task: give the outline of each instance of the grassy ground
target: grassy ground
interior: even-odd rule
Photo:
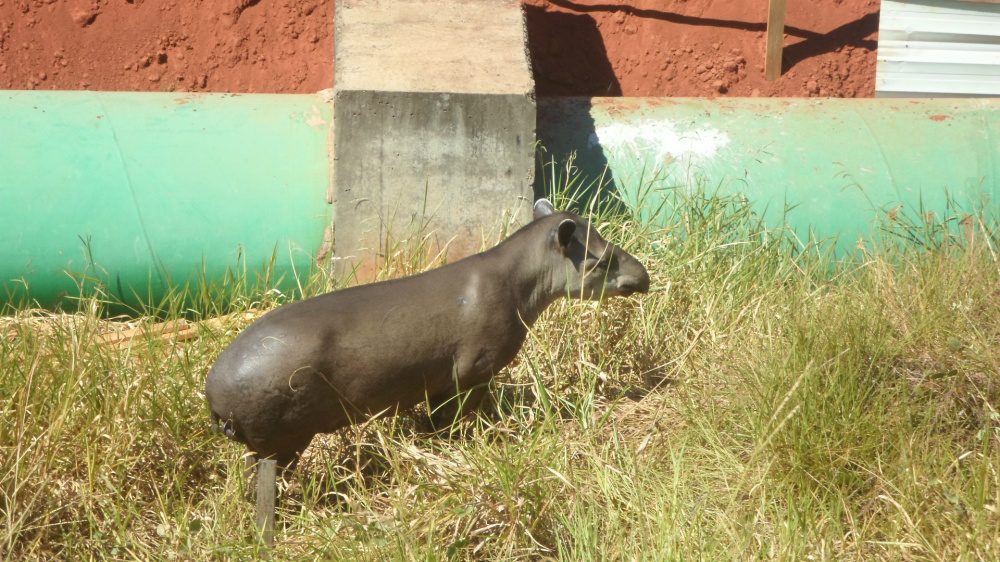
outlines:
[[[664,212],[669,227],[656,230],[607,211],[598,218],[603,232],[645,262],[654,282],[650,295],[602,304],[560,301],[541,318],[517,361],[494,381],[492,408],[461,425],[462,435],[448,439],[421,434],[421,412],[315,439],[295,478],[282,485],[275,559],[390,560],[1000,560],[1000,413],[1000,324],[1000,263],[988,233],[950,240],[932,232],[860,254],[852,262],[836,264],[779,231],[762,232],[743,200],[698,193],[674,198]],[[204,317],[235,312],[220,322],[195,323],[200,312],[186,313],[198,338],[139,338],[119,349],[99,336],[131,326],[102,319],[96,300],[70,316],[20,310],[0,319],[0,556],[1,560],[242,560],[265,555],[254,539],[253,508],[243,500],[242,449],[210,432],[202,382],[215,357],[258,312],[286,300],[285,295],[246,293],[228,310],[201,309]],[[397,276],[424,265],[403,260],[385,270]],[[330,281],[318,278],[303,289],[308,295],[331,288]],[[167,320],[180,317],[168,302]]]

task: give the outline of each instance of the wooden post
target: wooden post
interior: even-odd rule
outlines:
[[[260,459],[257,464],[256,516],[257,529],[264,543],[269,546],[273,545],[276,501],[276,461],[272,459]]]
[[[769,81],[773,81],[779,78],[781,73],[784,27],[786,4],[786,0],[769,0],[769,6],[767,26],[765,70],[765,78]]]

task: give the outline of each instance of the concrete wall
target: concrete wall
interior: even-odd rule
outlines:
[[[426,238],[435,253],[447,244],[450,259],[480,251],[483,239],[493,238],[503,220],[524,221],[530,208],[533,181],[534,103],[529,97],[513,95],[379,92],[341,92],[335,103],[335,255],[350,264],[393,250],[396,244],[412,244]]]
[[[447,246],[449,261],[480,250],[484,239],[494,240],[503,223],[517,225],[530,219],[534,170],[535,100],[527,55],[523,15],[517,2],[484,3],[467,0],[426,1],[402,0],[341,0],[337,5],[335,38],[334,209],[336,268],[341,274],[360,265],[358,281],[367,281],[373,263],[402,244],[411,246],[424,239],[434,254]]]

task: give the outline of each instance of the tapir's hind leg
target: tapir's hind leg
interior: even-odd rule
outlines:
[[[258,460],[258,457],[252,452],[248,450],[248,451],[244,458],[245,462],[245,469],[244,473],[246,479],[248,482],[255,471]]]
[[[279,478],[285,476],[286,472],[293,470],[299,459],[302,451],[309,445],[311,438],[303,443],[299,441],[299,447],[293,444],[278,451],[263,457],[249,448],[245,457],[245,480],[247,488],[245,496],[247,501],[254,501],[254,496],[256,489],[256,485],[253,477],[257,470],[257,465],[261,458],[266,458],[275,460],[278,469],[278,473]]]
[[[289,435],[282,438],[280,443],[268,442],[256,447],[248,444],[248,449],[252,451],[255,463],[257,458],[275,460],[277,467],[281,470],[293,470],[301,455],[309,445],[314,435],[309,435]]]

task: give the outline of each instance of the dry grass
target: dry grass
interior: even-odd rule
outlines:
[[[275,559],[390,560],[997,560],[1000,547],[998,320],[1000,273],[991,234],[978,233],[975,243],[895,244],[840,264],[790,242],[780,231],[762,233],[742,200],[701,193],[663,210],[665,229],[655,229],[627,215],[598,212],[605,234],[645,261],[654,279],[651,295],[601,304],[561,301],[540,319],[518,360],[495,380],[492,407],[462,425],[462,434],[446,440],[420,433],[420,412],[317,438],[293,479],[282,485]],[[0,427],[0,558],[24,560],[240,560],[265,556],[255,539],[251,506],[243,500],[242,449],[211,433],[202,390],[206,369],[250,319],[242,313],[274,307],[282,299],[248,292],[223,322],[188,322],[198,337],[169,338],[150,330],[122,345],[108,345],[106,335],[153,323],[148,317],[126,324],[102,319],[98,302],[71,316],[22,310],[0,320],[0,411],[7,422]],[[392,265],[395,276],[427,265],[403,259]],[[308,295],[333,286],[319,277],[304,289]],[[180,320],[176,307],[164,306],[166,320]]]

